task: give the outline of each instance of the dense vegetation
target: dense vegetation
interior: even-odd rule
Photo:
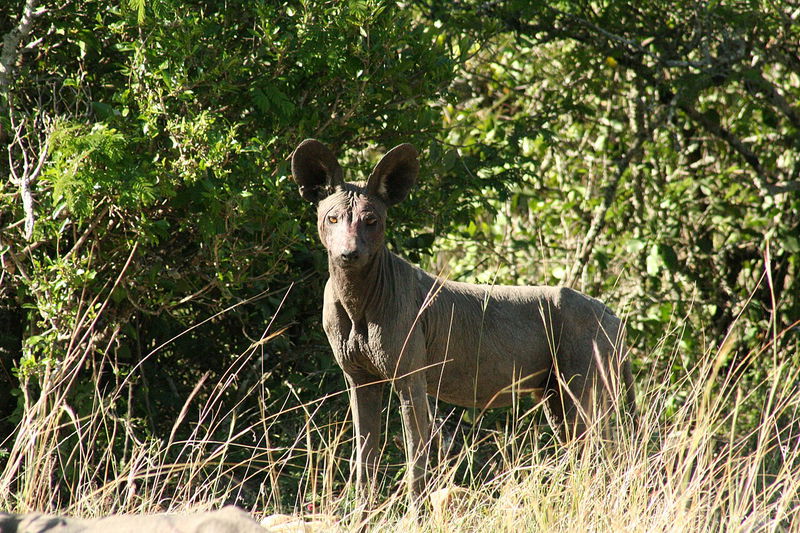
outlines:
[[[314,482],[314,443],[296,447],[312,427],[346,449],[346,399],[319,322],[325,263],[310,211],[291,181],[287,159],[299,140],[318,137],[340,154],[352,179],[358,179],[386,149],[412,141],[422,152],[422,179],[409,201],[390,212],[390,247],[451,279],[499,283],[564,283],[601,298],[626,317],[642,397],[662,389],[659,423],[676,422],[696,391],[727,399],[738,416],[710,427],[746,450],[765,444],[764,471],[786,460],[772,441],[795,442],[800,429],[795,411],[778,410],[769,439],[758,432],[765,406],[781,405],[774,384],[798,383],[796,374],[780,372],[800,365],[800,11],[792,2],[611,2],[360,1],[338,2],[126,0],[112,5],[96,0],[51,3],[9,0],[0,7],[0,146],[0,440],[0,503],[16,508],[47,507],[86,512],[87,492],[115,496],[104,510],[158,508],[187,481],[139,460],[155,449],[170,466],[194,460],[189,480],[206,483],[205,495],[252,505],[295,505]],[[348,475],[345,468],[320,473],[332,493],[340,490]],[[687,387],[685,376],[705,370],[700,388]],[[141,496],[149,483],[158,484],[156,503]],[[119,478],[141,474],[136,491]]]

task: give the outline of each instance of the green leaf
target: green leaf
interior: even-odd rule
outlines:
[[[145,10],[146,0],[128,0],[128,5],[130,9],[134,10],[137,14],[137,23],[140,25],[144,23],[145,17]]]
[[[793,235],[786,235],[783,241],[784,248],[788,251],[792,253],[800,253],[800,240],[797,236]]]
[[[658,251],[658,246],[653,246],[650,251],[646,259],[646,271],[649,276],[656,276],[659,272],[663,263],[663,261]]]
[[[97,102],[93,101],[91,104],[94,111],[101,120],[105,120],[118,114],[112,106],[101,102]]]
[[[659,254],[662,260],[664,265],[671,271],[677,270],[678,264],[678,258],[676,253],[673,247],[669,245],[665,244],[660,244],[658,247]]]

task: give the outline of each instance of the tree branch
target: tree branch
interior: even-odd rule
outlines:
[[[10,180],[17,185],[22,199],[25,218],[24,232],[27,240],[32,239],[34,224],[34,201],[31,187],[40,174],[49,153],[50,135],[50,127],[46,126],[42,128],[44,139],[39,138],[39,147],[35,167],[27,154],[31,147],[26,146],[25,135],[25,120],[18,124],[15,120],[13,112],[9,116],[14,133],[14,137],[8,147],[8,152]],[[17,173],[14,157],[15,145],[19,150],[22,156],[22,166],[21,175]]]
[[[567,278],[567,286],[574,286],[583,273],[597,237],[605,224],[605,217],[615,198],[619,183],[622,177],[635,157],[641,154],[641,150],[644,143],[651,135],[654,127],[649,128],[645,126],[643,105],[641,101],[637,99],[635,113],[635,122],[637,127],[635,143],[618,162],[616,172],[609,183],[605,188],[603,202],[600,208],[596,211]],[[660,123],[664,116],[663,114],[653,123]]]
[[[745,81],[744,86],[747,91],[754,95],[762,93],[767,102],[778,109],[790,122],[795,129],[800,129],[800,114],[777,89],[774,84],[769,81],[765,78],[760,70],[752,69],[748,71],[749,76]]]
[[[37,9],[38,0],[26,0],[22,14],[17,25],[4,35],[2,53],[0,53],[0,97],[4,97],[0,102],[0,109],[6,106],[8,101],[8,88],[10,80],[18,55],[19,42],[29,34],[35,18],[44,13],[45,9]]]
[[[685,101],[679,106],[690,118],[708,132],[727,143],[733,150],[741,156],[754,171],[754,184],[763,194],[771,196],[787,192],[800,190],[800,182],[792,181],[777,183],[768,179],[769,175],[754,152],[741,140],[725,128],[717,121],[712,120],[706,115],[696,110]]]

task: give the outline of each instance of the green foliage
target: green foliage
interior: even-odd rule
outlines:
[[[30,243],[13,223],[26,215],[12,182],[5,183],[1,201],[4,263],[18,266],[14,274],[4,272],[3,320],[19,319],[21,328],[3,344],[4,390],[22,389],[30,399],[44,392],[54,369],[79,356],[83,380],[97,381],[100,392],[128,386],[128,400],[118,399],[108,407],[155,438],[166,438],[186,396],[207,371],[213,383],[274,322],[285,333],[245,363],[263,371],[271,397],[280,402],[290,388],[304,398],[341,390],[341,379],[324,347],[319,315],[323,259],[314,235],[311,212],[290,180],[287,159],[297,142],[314,135],[342,150],[356,180],[371,162],[351,151],[384,147],[408,140],[427,145],[440,129],[436,107],[451,82],[456,64],[434,30],[392,3],[197,2],[125,2],[120,9],[91,1],[46,12],[36,20],[37,58],[25,55],[8,93],[13,104],[2,119],[32,128],[7,141],[15,156],[14,169],[20,174],[37,151],[36,135],[46,135],[47,163],[35,180],[34,232]],[[253,418],[262,409],[247,397],[247,384],[231,385],[225,392],[241,411]],[[68,391],[74,407],[91,397],[78,385]],[[396,234],[407,242],[417,222],[410,219]],[[25,409],[2,412],[7,426],[18,421]],[[272,435],[277,443],[295,438],[297,428]],[[416,240],[417,249],[429,248],[432,239]],[[21,5],[8,5],[6,16],[15,16]],[[320,382],[319,372],[334,377]]]
[[[311,207],[298,196],[289,172],[290,151],[305,137],[319,137],[339,154],[350,180],[362,179],[386,149],[400,142],[414,142],[423,153],[421,182],[408,201],[392,209],[389,245],[404,256],[458,279],[490,283],[568,283],[601,298],[627,317],[637,367],[654,369],[660,383],[679,388],[680,376],[719,346],[720,365],[744,377],[737,383],[760,383],[768,372],[760,357],[796,360],[800,256],[799,112],[798,26],[785,3],[636,3],[429,1],[408,4],[373,0],[341,2],[129,0],[113,5],[93,0],[54,7],[36,16],[29,36],[18,48],[13,75],[0,89],[0,142],[11,157],[1,157],[0,218],[0,389],[14,396],[0,396],[0,434],[13,435],[15,425],[55,383],[77,416],[99,409],[124,422],[134,436],[99,439],[96,447],[121,447],[120,463],[133,459],[132,441],[158,444],[189,432],[189,424],[173,426],[182,415],[201,428],[202,415],[184,412],[184,402],[199,382],[194,401],[202,404],[224,389],[225,423],[253,428],[291,396],[302,403],[343,389],[319,325],[324,257],[317,242]],[[293,441],[308,421],[300,410],[262,433],[244,432],[240,456],[255,445],[279,446]],[[663,351],[661,338],[679,323],[684,330],[677,356]],[[747,395],[740,419],[754,428],[762,395]],[[68,436],[55,478],[73,479]],[[0,20],[17,21],[24,3],[18,0],[0,7]],[[674,389],[663,412],[667,418],[679,412],[686,395]],[[279,482],[296,489],[304,470],[288,468]],[[343,421],[348,407],[340,394],[326,404]],[[227,378],[231,367],[251,369],[252,381]],[[31,178],[31,208],[25,207],[24,176]],[[229,438],[220,421],[217,439]],[[282,333],[263,343],[265,331]],[[259,405],[253,386],[268,400]],[[266,473],[249,483],[257,490]],[[29,237],[23,221],[35,221]],[[280,496],[289,504],[295,491]]]
[[[529,2],[463,3],[455,10],[434,1],[430,13],[454,36],[467,32],[482,45],[463,72],[463,99],[448,112],[458,119],[447,140],[465,147],[461,154],[482,158],[478,170],[492,196],[482,216],[465,224],[453,252],[463,257],[454,274],[470,277],[475,264],[486,261],[483,280],[568,283],[605,298],[617,309],[627,309],[631,332],[644,353],[638,362],[645,367],[660,364],[647,356],[670,320],[686,317],[690,328],[685,339],[686,364],[695,364],[708,345],[720,345],[742,311],[746,314],[730,334],[736,348],[728,364],[737,366],[764,342],[755,332],[792,327],[800,314],[795,236],[800,230],[800,186],[797,181],[797,112],[790,103],[800,96],[799,71],[774,37],[797,35],[788,6],[781,2],[762,8],[750,5],[655,3],[643,8],[624,1],[591,7],[581,2],[563,2],[555,6]],[[790,334],[782,340],[788,358],[795,342]],[[748,367],[758,378],[758,364]],[[752,297],[760,306],[745,306]]]

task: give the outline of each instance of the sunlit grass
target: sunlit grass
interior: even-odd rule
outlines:
[[[800,505],[800,436],[798,368],[791,366],[789,355],[770,369],[764,382],[754,385],[737,381],[741,369],[733,366],[721,372],[718,354],[710,353],[673,386],[640,390],[638,428],[619,433],[617,443],[601,445],[597,441],[571,443],[554,450],[530,448],[503,463],[510,466],[488,481],[459,491],[450,506],[435,511],[411,528],[421,531],[781,531],[797,530]],[[380,529],[393,530],[400,519],[387,512],[378,515],[374,521]],[[745,412],[755,398],[763,405],[759,422],[753,426]],[[438,471],[432,479],[449,479],[449,471]],[[675,410],[673,393],[686,398]]]
[[[555,446],[536,416],[517,417],[509,410],[506,425],[471,433],[445,461],[431,467],[430,491],[445,502],[411,511],[403,489],[401,467],[396,464],[386,472],[380,500],[369,514],[369,525],[377,531],[681,531],[787,531],[800,529],[800,382],[794,354],[780,341],[787,332],[774,331],[762,348],[729,365],[728,344],[708,350],[699,364],[668,384],[663,377],[643,370],[638,377],[638,425],[619,424],[612,444],[596,438]],[[253,349],[242,354],[216,384],[201,378],[185,403],[168,439],[142,438],[129,419],[116,415],[110,404],[127,390],[96,392],[90,414],[79,416],[66,400],[71,380],[85,360],[78,349],[63,364],[44,371],[40,396],[25,399],[24,415],[12,440],[6,440],[0,484],[0,509],[17,513],[34,510],[93,517],[114,513],[147,513],[210,509],[241,501],[251,502],[246,510],[259,517],[275,512],[303,515],[328,515],[327,526],[346,531],[359,526],[350,472],[351,433],[347,417],[327,409],[332,397],[305,403],[293,392],[278,402],[264,398],[263,382],[257,381],[250,389],[264,409],[257,424],[242,423],[238,405],[225,405],[223,391],[234,380],[244,378]],[[285,419],[304,420],[303,429],[292,442],[275,439]],[[679,334],[669,334],[658,344],[662,360],[678,352]],[[745,377],[747,365],[756,359],[767,372],[759,383]],[[200,405],[194,395],[204,387],[209,392]],[[392,437],[385,438],[386,450],[395,448]]]

